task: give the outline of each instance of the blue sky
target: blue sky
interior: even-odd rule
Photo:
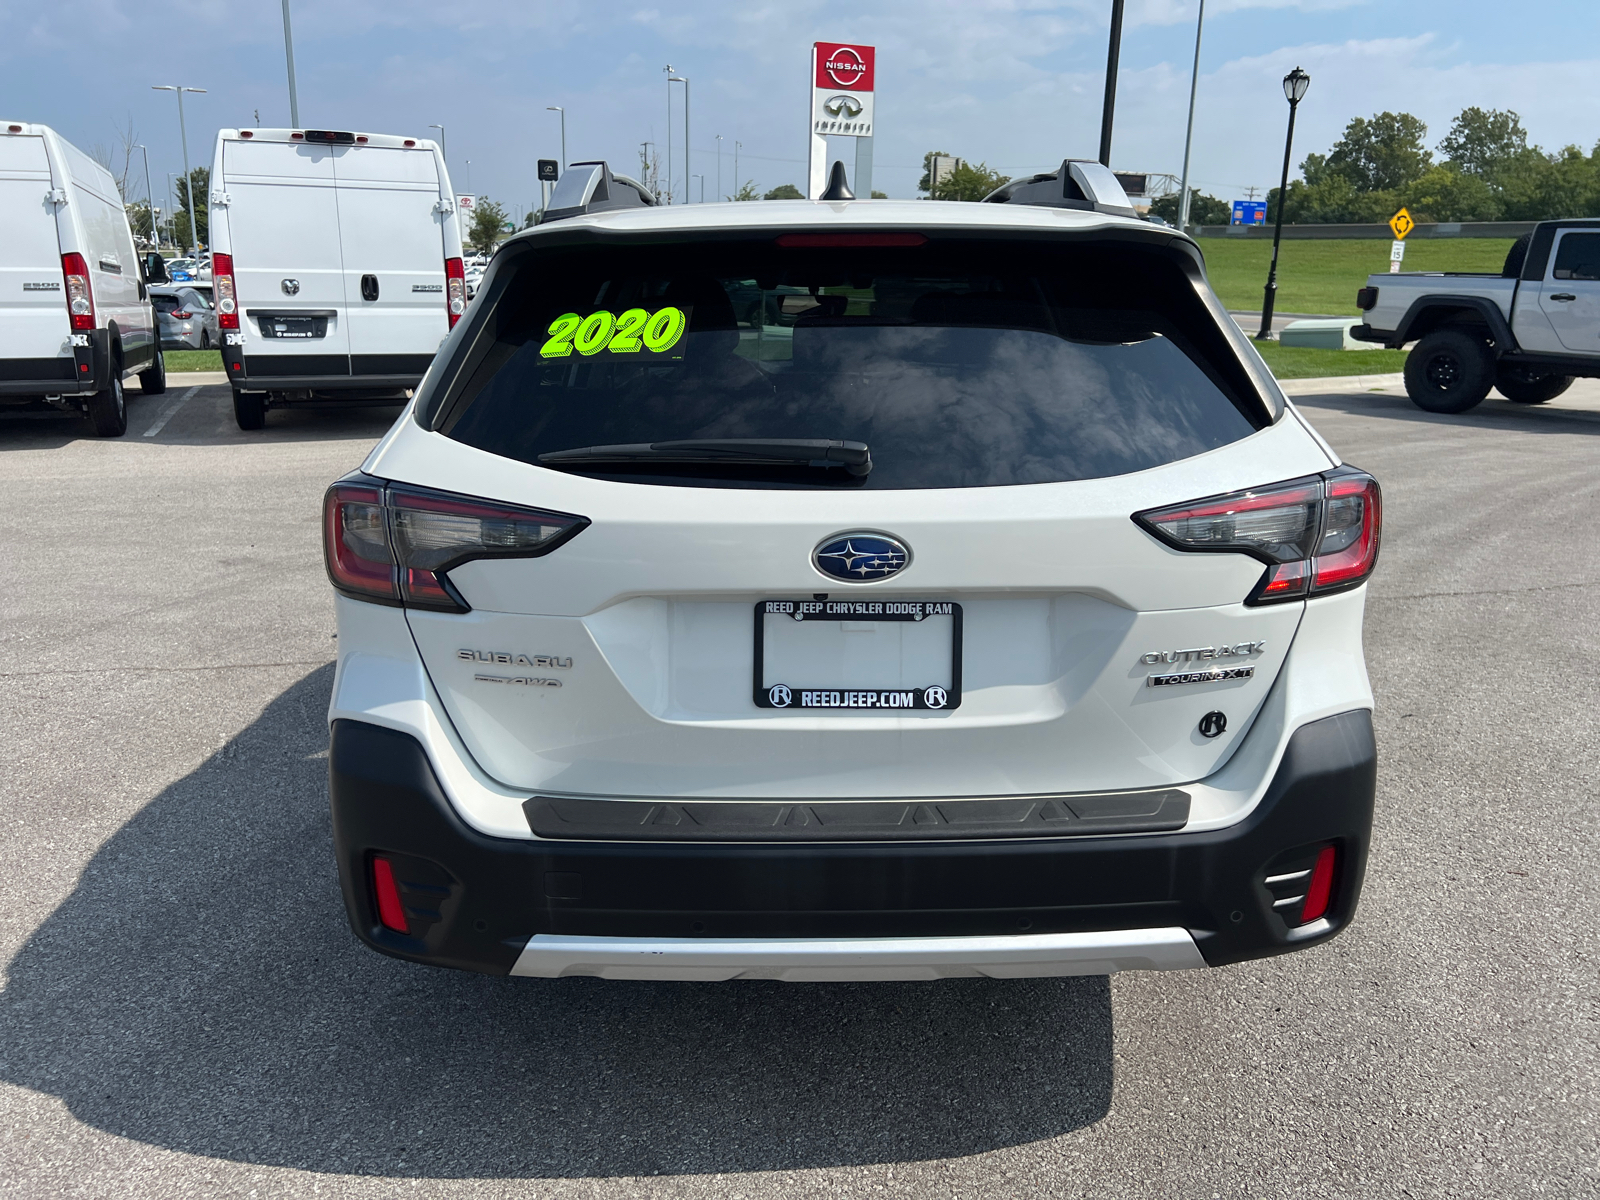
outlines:
[[[937,148],[1017,175],[1097,153],[1109,0],[972,0],[839,6],[756,0],[622,4],[578,2],[441,4],[435,0],[292,0],[301,119],[306,126],[426,135],[443,122],[456,189],[491,195],[520,210],[537,194],[534,160],[560,154],[555,104],[567,106],[569,158],[603,158],[636,173],[639,142],[665,140],[666,62],[693,79],[693,174],[704,174],[707,199],[716,192],[716,134],[723,134],[722,190],[733,190],[733,143],[741,142],[740,175],[763,188],[804,179],[810,43],[820,39],[872,43],[878,51],[876,186],[894,196],[913,196],[923,152]],[[1474,0],[1208,0],[1192,180],[1225,200],[1277,182],[1286,108],[1278,80],[1297,63],[1314,76],[1297,132],[1295,160],[1328,147],[1352,116],[1400,108],[1424,118],[1434,143],[1465,104],[1515,109],[1545,148],[1600,142],[1600,2],[1551,0],[1513,5]],[[118,0],[0,1],[0,116],[49,123],[82,148],[116,147],[118,127],[130,122],[150,151],[152,175],[181,170],[174,100],[148,85],[178,82],[209,89],[188,101],[190,163],[208,164],[216,128],[288,125],[281,17],[275,0],[166,0],[156,5]],[[1128,0],[1113,166],[1176,173],[1180,170],[1197,0]],[[676,174],[681,177],[681,100],[674,103]]]

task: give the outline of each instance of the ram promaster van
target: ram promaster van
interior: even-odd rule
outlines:
[[[240,428],[260,429],[268,408],[309,401],[402,401],[417,386],[465,305],[460,234],[453,194],[442,155],[433,141],[391,135],[312,130],[226,130],[219,131],[212,172],[211,219],[214,293],[224,360]]]
[[[110,172],[44,125],[0,120],[0,406],[51,406],[66,412],[85,412],[98,436],[120,436],[128,427],[122,379],[136,372],[146,395],[164,391],[166,369],[156,341],[154,314],[146,293],[144,265],[136,252],[120,194]]]

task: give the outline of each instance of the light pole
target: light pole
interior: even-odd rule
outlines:
[[[735,143],[735,161],[734,165],[735,179],[735,193],[737,194],[742,186],[739,179],[739,167],[738,163],[740,150],[743,144],[737,141]]]
[[[175,173],[168,172],[167,177],[167,197],[168,202],[167,211],[168,215],[170,240],[175,250],[177,249],[177,238],[175,224],[175,206],[173,202]]]
[[[560,114],[561,134],[561,145],[562,149],[561,156],[560,172],[563,173],[567,164],[567,145],[565,131],[565,112],[563,106],[547,106],[547,111],[555,111]]]
[[[291,128],[300,129],[293,50],[289,0],[282,0],[282,10],[284,30],[290,106]]]
[[[700,203],[704,203],[704,174],[693,174],[690,179],[700,179],[699,200]]]
[[[198,258],[199,246],[195,216],[196,200],[194,194],[194,183],[188,160],[182,96],[185,92],[203,94],[207,90],[179,85],[152,85],[152,90],[165,90],[174,91],[177,97],[184,170],[184,177],[188,200],[187,204],[192,244],[192,251]]]
[[[441,124],[431,124],[427,127],[440,130],[440,143],[441,155],[445,160],[448,169],[448,160],[447,147],[445,135],[445,125]]]
[[[470,167],[471,159],[464,160],[465,174],[465,184],[468,195],[472,194],[470,179]]]
[[[1270,340],[1277,282],[1276,276],[1284,214],[1293,136],[1297,107],[1309,87],[1310,75],[1297,66],[1283,80],[1283,88],[1290,108],[1282,173],[1269,276],[1265,287],[1261,327],[1255,340]]]
[[[659,178],[659,171],[653,185],[651,178],[651,149],[654,142],[646,141],[641,143],[641,182],[654,191],[659,200],[660,191]]]
[[[669,178],[671,173],[670,140],[670,84],[675,83],[682,83],[685,88],[684,123],[685,161],[685,202],[688,203],[689,180],[691,168],[690,147],[690,78],[671,74],[672,68],[668,65],[668,126],[669,148],[668,152]]]
[[[716,180],[717,184],[715,193],[716,197],[719,202],[723,199],[720,155],[723,135],[715,135],[717,160],[716,158]]]
[[[1191,81],[1191,93],[1181,182],[1178,229],[1186,232],[1190,213],[1189,174],[1198,77],[1204,14],[1204,0],[1199,0],[1199,15],[1197,25],[1194,60]]]
[[[1123,19],[1124,0],[1113,0],[1102,119],[1099,160],[1106,167],[1110,168],[1113,120]]]
[[[142,151],[146,178],[147,198],[147,204],[150,214],[152,240],[159,249],[159,235],[156,228],[156,219],[153,193],[151,186],[148,159],[148,152],[145,146],[141,145],[136,147]]]

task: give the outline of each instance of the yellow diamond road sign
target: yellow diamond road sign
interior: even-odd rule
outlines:
[[[1406,208],[1402,208],[1392,217],[1388,223],[1396,239],[1402,240],[1415,229],[1416,224]]]

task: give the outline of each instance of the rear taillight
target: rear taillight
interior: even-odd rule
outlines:
[[[550,552],[589,524],[586,518],[409,487],[389,487],[373,482],[338,482],[326,492],[323,522],[325,559],[332,586],[346,596],[380,603],[458,613],[470,610],[447,579],[447,571],[475,558],[536,557]]]
[[[408,933],[408,924],[392,862],[384,856],[373,856],[372,861],[372,879],[380,923],[388,929],[402,933]]]
[[[190,311],[175,311],[169,314],[175,318],[184,320],[191,319],[193,315]]]
[[[62,266],[65,279],[66,295],[72,331],[92,331],[95,327],[93,297],[88,267],[82,255],[73,252],[62,254]]]
[[[1358,587],[1373,572],[1378,554],[1381,526],[1381,494],[1375,478],[1354,468],[1342,467],[1324,474],[1134,514],[1134,521],[1167,545],[1180,551],[1246,553],[1268,564],[1268,569],[1245,603],[1259,605]]]
[[[447,282],[447,309],[450,328],[454,328],[465,308],[464,264],[462,258],[448,258],[445,262],[445,270]]]
[[[238,330],[240,326],[233,266],[231,254],[215,253],[212,259],[213,285],[219,329]]]

